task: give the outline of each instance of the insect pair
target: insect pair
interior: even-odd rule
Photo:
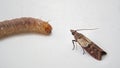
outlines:
[[[27,32],[41,33],[42,34],[49,35],[51,33],[52,29],[51,25],[46,22],[39,19],[28,17],[24,17],[22,18],[18,18],[10,20],[7,20],[0,22],[0,38],[10,35],[15,34]],[[74,36],[75,40],[72,40],[73,44],[73,48],[74,50],[75,46],[74,42],[78,42],[81,46],[83,49],[84,50],[85,50],[92,56],[96,59],[101,60],[102,55],[108,54],[106,52],[99,47],[93,42],[86,37],[82,34],[77,32],[77,31],[84,30],[95,30],[93,29],[80,29],[78,30],[71,30],[72,35]]]
[[[73,51],[75,48],[75,44],[73,43],[78,42],[78,44],[82,47],[83,51],[83,55],[85,52],[84,50],[85,50],[93,57],[98,60],[102,60],[101,59],[103,55],[107,54],[107,53],[93,42],[86,37],[82,34],[77,32],[77,31],[86,30],[96,30],[94,29],[80,29],[76,30],[70,30],[75,39],[76,40],[72,40],[73,46]]]

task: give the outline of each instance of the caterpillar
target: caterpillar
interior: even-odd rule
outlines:
[[[27,33],[25,32],[32,33],[38,33],[46,35],[49,35],[50,34],[52,30],[52,26],[49,24],[48,23],[48,22],[35,18],[29,17],[20,17],[22,18],[17,18],[9,20],[7,20],[0,22],[0,38],[4,38],[4,37],[16,34],[23,33]]]

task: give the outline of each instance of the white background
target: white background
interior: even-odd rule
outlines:
[[[53,28],[52,34],[49,36],[40,35],[36,34],[27,34],[17,35],[3,39],[0,40],[0,68],[119,68],[120,66],[120,14],[120,0],[0,0],[0,21],[6,20],[7,19],[11,19],[21,17],[32,17],[39,18],[46,21],[49,21]],[[86,28],[98,28],[100,29],[89,31],[80,31],[78,32],[82,33],[93,41],[102,48],[108,53],[107,55],[103,57],[102,61],[98,61],[93,58],[87,53],[84,56],[82,53],[82,49],[78,46],[76,50],[72,51],[73,44],[72,44],[71,40],[74,39],[69,30],[72,29],[83,29]]]

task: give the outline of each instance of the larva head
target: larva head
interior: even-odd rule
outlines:
[[[40,20],[41,19],[37,19],[36,26],[38,27],[36,27],[38,30],[38,32],[43,34],[48,35],[50,34],[52,30],[52,26],[49,24],[48,23],[48,22]]]
[[[52,30],[52,26],[46,22],[43,24],[44,31],[45,29],[46,34],[50,34]]]
[[[76,30],[70,30],[73,36],[76,32]]]

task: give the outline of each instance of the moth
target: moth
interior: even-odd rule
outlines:
[[[75,39],[76,40],[72,40],[73,46],[73,50],[75,48],[75,44],[73,43],[77,42],[83,49],[84,50],[85,50],[93,57],[98,60],[101,60],[103,55],[106,55],[107,53],[97,45],[86,37],[82,34],[77,32],[79,30],[70,30]],[[83,28],[83,30],[84,30],[84,29]],[[88,30],[89,30],[89,29],[88,28]],[[91,28],[91,30],[92,30],[92,29]],[[84,52],[83,53],[84,55]]]
[[[29,17],[20,17],[22,18],[17,18],[9,20],[5,20],[0,22],[0,38],[3,38],[7,36],[17,34],[29,32],[27,33],[37,33],[41,34],[48,35],[50,34],[52,30],[52,26],[49,24],[47,24],[49,23],[40,19]]]

